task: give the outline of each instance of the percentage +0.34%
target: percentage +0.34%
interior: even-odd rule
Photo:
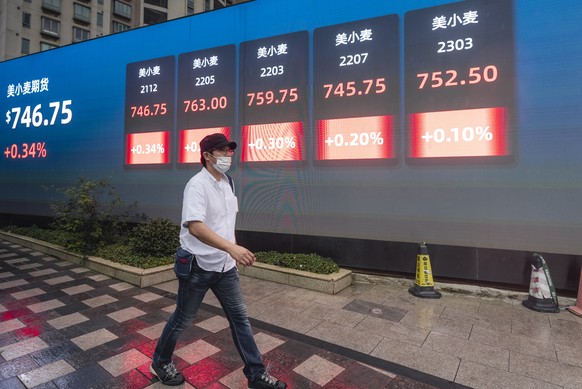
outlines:
[[[47,157],[47,153],[46,146],[45,142],[33,142],[31,143],[13,144],[5,148],[4,154],[6,159],[42,159]]]
[[[134,145],[130,150],[132,154],[142,155],[155,154],[163,154],[165,153],[165,149],[164,144],[160,143],[155,143],[151,144],[144,144],[146,145],[138,144]]]

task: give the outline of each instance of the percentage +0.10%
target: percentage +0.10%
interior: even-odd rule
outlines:
[[[384,138],[381,132],[363,132],[357,133],[351,132],[353,133],[345,134],[339,133],[332,136],[328,136],[324,141],[327,147],[356,147],[374,145],[384,145]]]
[[[426,131],[421,137],[426,143],[430,142],[441,143],[449,142],[453,143],[468,142],[472,142],[476,141],[481,142],[488,142],[493,140],[493,133],[490,131],[489,126],[478,126],[474,127],[470,127],[458,128],[456,127],[446,130],[442,128],[437,128],[432,131]]]
[[[139,144],[133,145],[131,149],[130,150],[132,154],[140,155],[159,154],[163,154],[165,153],[165,149],[164,144],[160,143],[154,143],[152,144],[144,144],[146,145]]]
[[[33,142],[31,143],[13,144],[5,148],[4,154],[6,159],[42,159],[47,157],[47,151],[45,147],[46,146],[45,142]]]
[[[255,138],[252,142],[248,144],[248,147],[253,150],[257,150],[292,149],[296,149],[296,142],[294,137],[287,137],[273,137],[265,138],[259,137]]]

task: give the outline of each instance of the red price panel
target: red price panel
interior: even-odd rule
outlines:
[[[240,107],[239,111],[242,135],[241,156],[243,162],[278,162],[303,160],[304,142],[304,119],[307,115],[308,53],[308,33],[304,31],[241,43]]]
[[[235,121],[235,58],[235,45],[229,45],[182,54],[180,54],[178,64],[178,106],[177,115],[178,137],[178,164],[185,164],[200,163],[200,156],[199,143],[203,137],[212,133],[220,132],[229,138]]]
[[[169,153],[167,152],[170,136],[168,131],[161,132],[135,133],[127,135],[126,144],[126,165],[169,164]]]
[[[515,100],[515,78],[512,1],[465,1],[408,12],[405,16],[405,109],[407,116],[407,161],[412,163],[426,161],[436,158],[448,159],[454,164],[461,158],[468,162],[473,158],[480,162],[508,159],[513,153],[513,123]]]
[[[396,157],[394,142],[394,130],[395,116],[399,111],[400,106],[399,99],[399,31],[397,14],[379,17],[315,29],[314,35],[314,91],[313,108],[317,148],[316,157],[318,161],[347,160],[384,160]]]
[[[417,140],[412,143],[409,155],[414,158],[457,157],[489,157],[507,155],[508,151],[506,140],[506,108],[485,108],[481,109],[419,113],[411,115],[412,128],[411,139]]]
[[[170,145],[169,134],[174,129],[175,73],[175,60],[173,56],[165,57],[128,64],[126,70],[125,130],[126,137],[125,150],[125,166],[144,165],[169,164]]]

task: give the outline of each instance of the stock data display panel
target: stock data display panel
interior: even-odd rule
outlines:
[[[447,161],[459,160],[485,162],[501,162],[511,160],[514,148],[513,125],[515,89],[514,78],[513,6],[511,1],[463,1],[405,13],[405,109],[407,117],[407,161],[412,163],[439,159]]]
[[[5,160],[17,161],[50,159],[53,147],[58,148],[58,144],[47,143],[48,134],[54,133],[56,128],[61,129],[73,122],[73,100],[65,97],[60,93],[66,86],[56,78],[52,79],[48,76],[42,75],[37,78],[31,78],[8,80],[6,92],[6,103],[5,123],[2,140],[6,141],[1,145]]]
[[[388,15],[379,17],[320,28],[314,30],[313,110],[317,149],[314,157],[319,161],[344,160],[384,160],[396,157],[394,137],[396,118],[400,108],[399,36],[398,15]]]
[[[308,112],[308,31],[301,31],[252,41],[242,42],[240,50],[241,59],[239,113],[241,132],[241,162],[269,162],[300,161],[304,160],[304,129]]]
[[[182,54],[178,58],[178,103],[177,118],[178,136],[177,155],[179,167],[194,163],[200,163],[200,152],[199,143],[208,134],[220,132],[230,139],[235,125],[236,81],[236,54],[234,45],[229,45]]]
[[[160,58],[131,63],[126,66],[125,132],[125,166],[140,165],[166,165],[170,164],[171,136],[174,128],[175,74],[175,56],[168,56]]]

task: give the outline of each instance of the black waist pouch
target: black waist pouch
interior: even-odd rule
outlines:
[[[184,279],[188,279],[190,275],[194,261],[196,261],[195,256],[189,252],[179,247],[175,255],[174,271],[177,277]]]

